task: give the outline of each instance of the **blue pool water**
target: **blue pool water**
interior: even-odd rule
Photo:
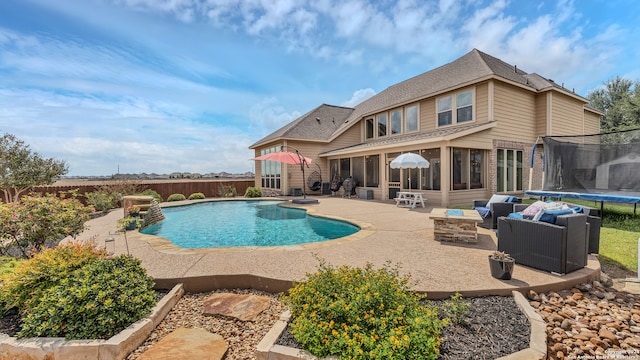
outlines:
[[[328,240],[351,235],[361,229],[351,223],[313,216],[308,216],[304,210],[281,207],[277,205],[280,201],[221,201],[217,202],[206,202],[184,206],[163,208],[166,220],[143,229],[142,233],[164,237],[177,246],[185,248],[213,248],[243,246],[275,246],[301,244]]]

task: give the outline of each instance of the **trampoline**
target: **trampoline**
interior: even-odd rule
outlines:
[[[600,202],[600,209],[603,216],[604,202],[626,203],[634,205],[634,215],[636,215],[637,205],[640,201],[640,129],[619,132],[577,136],[546,136],[542,138],[544,151],[543,155],[542,190],[531,190],[531,178],[533,171],[533,160],[537,141],[532,150],[530,180],[529,190],[523,192],[527,195],[555,198],[569,198],[594,201]]]
[[[524,193],[527,195],[539,196],[545,198],[554,198],[561,199],[565,198],[587,200],[600,202],[600,211],[602,216],[604,208],[604,202],[627,203],[634,205],[634,216],[636,215],[637,205],[640,201],[640,193],[618,192],[596,193],[571,192],[569,191],[547,191],[541,190],[535,191],[529,190]]]

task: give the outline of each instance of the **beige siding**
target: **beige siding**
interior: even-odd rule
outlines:
[[[596,134],[600,133],[600,115],[597,114],[590,111],[584,111],[584,119],[585,124],[584,128],[585,130],[585,134]]]
[[[494,115],[498,125],[492,133],[494,138],[514,140],[515,141],[534,141],[536,137],[536,106],[535,95],[533,92],[500,82],[496,82],[494,89]]]
[[[537,95],[535,102],[536,109],[535,120],[535,136],[545,136],[547,133],[547,113],[548,109],[547,100],[549,93],[545,92]]]
[[[449,196],[449,202],[448,206],[457,205],[464,205],[471,206],[473,200],[480,199],[486,199],[490,198],[489,190],[483,189],[474,189],[472,190],[462,190],[450,191]]]
[[[336,138],[329,144],[325,145],[325,151],[337,149],[361,143],[364,138],[362,131],[364,131],[364,126],[362,126],[363,119],[357,124],[355,124],[350,128]]]
[[[476,86],[475,90],[475,121],[482,123],[487,122],[491,119],[488,118],[488,83],[483,83]]]
[[[583,114],[584,114],[583,106],[584,106],[583,102],[558,92],[554,92],[552,95],[551,124],[550,135],[579,135],[584,134]]]
[[[420,125],[419,127],[421,132],[425,132],[432,131],[436,129],[436,105],[435,98],[429,98],[431,99],[422,100],[420,103]]]

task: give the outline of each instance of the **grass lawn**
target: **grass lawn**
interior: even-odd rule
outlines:
[[[638,269],[638,238],[640,238],[640,232],[636,232],[607,227],[601,228],[600,249],[600,253],[599,260],[613,265],[635,271]],[[640,222],[640,218],[636,221]]]

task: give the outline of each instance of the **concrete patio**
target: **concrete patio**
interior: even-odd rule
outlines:
[[[427,293],[429,298],[438,299],[460,291],[464,296],[493,295],[510,295],[512,290],[543,292],[569,288],[576,284],[591,281],[599,276],[600,265],[595,256],[589,256],[588,267],[565,275],[553,274],[517,265],[511,280],[498,280],[491,277],[487,256],[496,249],[496,237],[494,231],[478,228],[478,244],[464,244],[442,243],[434,240],[433,223],[429,216],[432,207],[410,209],[397,207],[391,202],[330,197],[318,197],[319,205],[288,205],[306,209],[311,214],[347,220],[359,225],[363,230],[349,237],[313,244],[264,248],[250,247],[215,249],[187,249],[175,247],[165,239],[130,231],[125,234],[117,232],[117,220],[123,216],[122,209],[112,211],[108,215],[89,221],[88,228],[77,240],[95,239],[101,245],[108,236],[115,239],[116,255],[128,252],[141,260],[148,273],[156,279],[156,288],[169,288],[177,283],[184,283],[186,291],[197,292],[223,288],[252,288],[273,292],[285,291],[293,281],[302,280],[306,273],[315,271],[318,264],[316,256],[334,265],[363,266],[367,261],[378,267],[388,262],[400,264],[401,272],[411,274],[415,290]]]

